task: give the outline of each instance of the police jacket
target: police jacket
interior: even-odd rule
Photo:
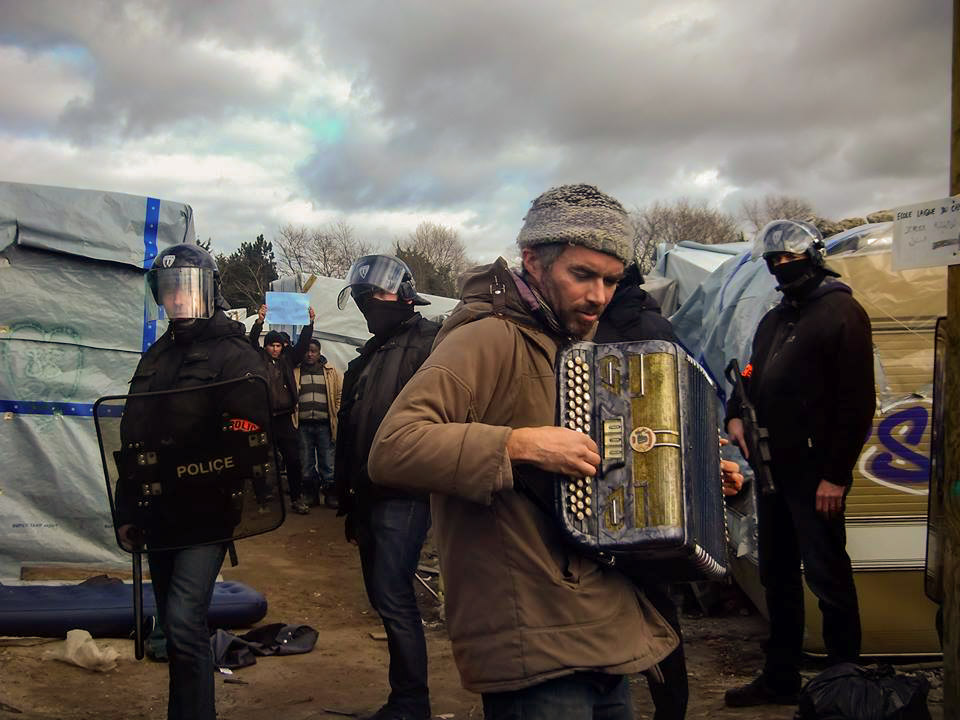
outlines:
[[[838,485],[851,485],[852,471],[870,429],[875,409],[874,371],[870,320],[846,284],[827,277],[821,284],[799,300],[785,299],[762,318],[753,340],[748,376],[745,381],[747,395],[756,407],[758,422],[769,430],[772,456],[775,462],[815,462],[818,483],[822,478]],[[740,398],[735,394],[728,403],[727,418],[740,417]]]
[[[420,367],[429,354],[440,325],[415,313],[412,317],[400,324],[391,335],[372,337],[359,351],[360,355],[348,364],[344,377],[338,421],[338,440],[335,453],[335,485],[338,493],[340,515],[353,512],[366,513],[374,502],[385,498],[412,497],[427,499],[426,493],[412,494],[401,488],[387,488],[372,485],[367,471],[367,458],[377,430],[395,397]]]
[[[187,392],[127,401],[121,421],[121,444],[140,443],[142,448],[156,452],[183,452],[193,448],[218,447],[224,440],[224,427],[233,423],[247,428],[249,423],[264,428],[268,426],[269,412],[263,383],[258,381],[205,392]],[[198,321],[186,337],[175,338],[173,325],[144,353],[130,383],[130,394],[136,394],[167,390],[196,388],[227,380],[263,374],[262,359],[245,338],[243,325],[230,319],[220,310],[211,319]],[[155,498],[152,522],[155,526],[155,544],[190,544],[218,533],[229,538],[238,519],[224,501],[215,513],[209,504],[186,502],[169,494]],[[137,521],[137,503],[141,499],[139,489],[121,477],[115,490],[119,525]]]

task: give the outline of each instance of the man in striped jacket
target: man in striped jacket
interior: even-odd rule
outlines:
[[[320,341],[314,338],[310,342],[304,360],[295,372],[299,393],[298,412],[300,445],[304,482],[303,492],[309,503],[335,508],[337,503],[333,477],[334,450],[337,432],[337,414],[340,406],[342,379],[340,372],[322,355]]]

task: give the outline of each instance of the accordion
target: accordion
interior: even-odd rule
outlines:
[[[601,463],[595,478],[560,478],[554,489],[554,508],[567,539],[581,551],[638,579],[648,575],[664,580],[681,581],[714,580],[727,575],[725,509],[720,468],[718,407],[714,384],[703,368],[675,343],[656,340],[609,344],[577,343],[561,351],[557,364],[560,425],[589,434],[598,445]]]

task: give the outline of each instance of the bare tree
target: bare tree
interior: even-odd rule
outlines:
[[[307,227],[288,224],[280,228],[273,242],[277,252],[278,270],[294,274],[313,272],[313,264],[310,252],[310,232]]]
[[[741,205],[741,216],[748,230],[753,233],[759,232],[768,222],[777,219],[783,219],[806,220],[814,216],[813,208],[807,201],[801,198],[785,195],[769,194],[762,199],[744,200]]]
[[[374,252],[373,244],[355,237],[353,228],[342,219],[322,228],[288,225],[281,227],[274,241],[277,247],[281,270],[288,270],[291,274],[310,273],[324,276],[340,278],[345,276],[351,264],[360,256]]]
[[[647,208],[634,210],[630,215],[633,228],[633,249],[642,273],[652,269],[658,245],[663,243],[671,247],[682,241],[693,241],[706,244],[717,244],[737,241],[742,237],[734,217],[721,211],[708,207],[705,201],[694,202],[687,198],[682,198],[671,204],[657,202]]]
[[[345,277],[352,263],[361,256],[373,253],[375,249],[373,244],[355,237],[353,228],[342,219],[327,226],[325,230],[314,234],[313,241],[313,247],[321,274],[331,277]]]
[[[394,245],[397,256],[409,265],[419,288],[426,292],[453,297],[457,294],[456,280],[469,264],[464,244],[459,238],[458,232],[454,228],[427,221],[420,223],[414,231],[410,233],[405,241],[397,240]]]

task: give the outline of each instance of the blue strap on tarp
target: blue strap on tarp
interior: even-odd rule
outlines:
[[[144,245],[143,268],[149,270],[158,252],[157,241],[160,205],[161,201],[155,198],[149,197],[146,200],[146,210],[143,240]],[[145,294],[144,302],[142,345],[141,352],[145,352],[156,341],[157,327],[157,320],[149,318],[149,300]]]
[[[19,414],[42,415],[61,415],[87,417],[93,417],[94,403],[56,402],[0,400],[0,412],[10,412]],[[104,404],[99,408],[98,416],[121,417],[123,405],[110,405]]]

